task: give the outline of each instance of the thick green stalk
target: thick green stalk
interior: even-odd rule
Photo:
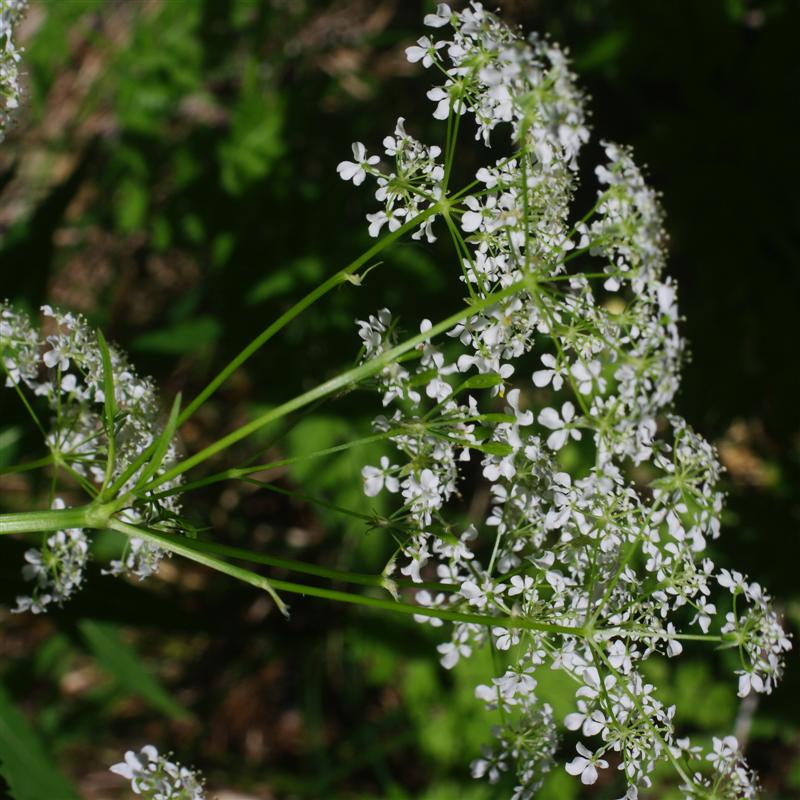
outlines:
[[[18,513],[0,514],[0,534],[51,532],[63,529],[87,527],[87,513],[88,507],[84,507],[36,511]]]
[[[391,580],[381,575],[372,575],[336,570],[305,562],[272,556],[243,548],[206,541],[193,539],[190,546],[195,550],[212,553],[216,555],[223,556],[316,576],[330,580],[362,585],[369,585],[384,589]]]
[[[572,636],[586,636],[584,629],[536,621],[520,617],[497,617],[431,608],[393,600],[388,600],[331,589],[266,578],[250,571],[236,567],[201,551],[225,552],[236,557],[259,561],[259,555],[222,545],[183,538],[169,533],[140,528],[112,518],[107,526],[130,536],[148,539],[169,550],[267,591],[282,605],[275,595],[275,590],[393,611],[397,613],[435,617],[447,621],[460,622],[512,629],[525,629]]]

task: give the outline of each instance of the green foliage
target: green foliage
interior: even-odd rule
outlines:
[[[116,681],[126,691],[143,699],[154,709],[172,718],[182,718],[187,716],[187,712],[162,685],[149,669],[145,666],[136,650],[122,638],[117,627],[111,624],[88,619],[80,620],[78,627],[86,645],[98,662]]]
[[[222,333],[220,322],[212,317],[196,317],[189,320],[176,322],[175,324],[160,330],[155,330],[141,335],[132,342],[132,349],[142,351],[170,355],[183,355],[207,348],[215,343]]]
[[[201,90],[202,45],[196,34],[202,8],[200,3],[185,4],[167,3],[154,12],[139,14],[130,46],[122,50],[115,70],[116,110],[124,127],[137,134],[153,136],[158,135],[162,125],[178,111],[179,104],[190,92]]]
[[[254,183],[267,177],[270,173],[274,162],[284,154],[285,148],[281,138],[283,125],[283,104],[279,95],[269,94],[266,87],[268,83],[259,74],[265,68],[252,58],[244,67],[240,95],[232,110],[229,137],[219,145],[219,156],[222,186],[232,195],[241,195]]]
[[[14,704],[5,687],[0,682],[0,774],[7,782],[13,794],[14,800],[77,800],[78,795],[58,770],[35,731]]]

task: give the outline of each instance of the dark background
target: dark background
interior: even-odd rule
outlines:
[[[341,183],[334,169],[356,139],[374,150],[400,114],[422,141],[438,142],[423,71],[406,63],[402,50],[423,32],[421,18],[433,6],[413,0],[314,2],[299,0],[52,1],[33,3],[21,31],[27,100],[0,153],[0,294],[33,309],[46,301],[83,312],[158,380],[168,401],[179,389],[188,397],[252,336],[304,293],[368,247],[364,213],[374,210],[370,192]],[[481,664],[446,676],[430,659],[436,635],[410,623],[300,600],[288,625],[248,588],[172,561],[158,580],[131,586],[94,575],[76,602],[47,619],[15,618],[1,611],[0,679],[47,752],[87,798],[120,797],[118,782],[103,771],[125,748],[150,741],[207,771],[210,788],[235,787],[249,797],[491,798],[505,795],[471,781],[466,767],[492,722],[471,695]],[[671,242],[669,272],[677,281],[690,351],[677,408],[720,449],[729,499],[724,535],[714,551],[721,564],[741,568],[770,588],[792,625],[800,619],[798,577],[799,472],[797,308],[800,297],[797,126],[799,3],[788,0],[684,0],[677,2],[508,0],[499,4],[504,19],[547,34],[570,50],[581,84],[591,97],[593,143],[584,156],[588,197],[600,138],[630,144],[663,196]],[[413,320],[455,307],[457,286],[446,249],[408,242],[394,248],[362,287],[337,290],[262,351],[183,432],[187,448],[196,449],[259,409],[277,403],[351,365],[359,346],[353,321],[385,305]],[[793,657],[783,687],[756,707],[738,706],[732,675],[703,651],[688,650],[683,665],[660,676],[690,728],[705,736],[738,728],[770,799],[800,797],[800,668]],[[193,496],[190,512],[234,541],[346,568],[379,570],[388,551],[380,536],[296,499],[231,486]],[[295,455],[365,434],[379,403],[370,394],[355,394],[294,422],[287,435],[271,430],[260,445],[269,453]],[[284,486],[363,509],[356,474],[376,451],[356,453],[278,475]],[[0,435],[2,465],[36,451],[12,400],[1,398]],[[36,502],[40,485],[0,476],[0,500],[9,509]],[[23,543],[9,543],[1,565],[4,604],[13,604]],[[115,665],[98,641],[126,644],[135,667]],[[574,798],[580,787],[557,776],[548,790],[551,797]],[[618,796],[601,780],[592,796]]]

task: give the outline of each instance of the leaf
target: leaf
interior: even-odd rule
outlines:
[[[489,388],[498,385],[502,382],[502,378],[495,373],[486,373],[471,376],[458,386],[458,391],[466,389],[476,389]]]
[[[484,422],[508,423],[512,424],[516,423],[517,419],[514,415],[499,413],[486,413],[478,416],[477,419]]]
[[[9,426],[0,430],[0,467],[5,467],[13,464],[19,448],[19,443],[22,437],[22,428],[18,426]]]
[[[181,403],[181,393],[178,393],[174,400],[167,422],[158,439],[152,457],[136,483],[136,490],[140,489],[159,469],[175,433],[177,426]]]
[[[97,334],[98,342],[101,351],[103,366],[104,402],[105,427],[110,443],[113,439],[116,414],[117,410],[112,363],[109,349],[102,331],[98,329]]]
[[[79,800],[76,791],[60,773],[52,761],[34,730],[13,703],[4,686],[0,682],[0,773],[6,781],[15,800]]]
[[[170,327],[144,334],[136,338],[132,344],[132,349],[165,354],[180,355],[191,352],[215,343],[223,330],[219,321],[209,316],[204,316],[178,323]]]
[[[505,456],[510,455],[514,452],[512,447],[508,444],[500,442],[487,442],[478,444],[466,443],[465,446],[487,454],[499,456]]]
[[[417,387],[428,383],[439,375],[439,370],[434,367],[423,372],[414,375],[408,382],[410,386]]]
[[[119,685],[146,702],[155,709],[173,718],[186,718],[190,713],[178,703],[174,699],[142,661],[135,649],[123,640],[114,624],[84,619],[77,624],[87,646],[102,667],[115,678]]]

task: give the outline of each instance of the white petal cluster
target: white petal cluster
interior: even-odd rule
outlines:
[[[727,736],[723,738],[713,737],[711,751],[706,753],[699,747],[692,747],[688,739],[678,739],[676,753],[687,757],[696,767],[691,782],[681,787],[687,800],[713,797],[722,800],[754,800],[760,796],[756,774],[749,768],[743,756],[737,739],[733,736]]]
[[[786,654],[791,650],[791,641],[783,629],[781,622],[771,603],[770,597],[757,582],[750,582],[739,572],[722,569],[717,577],[719,585],[729,590],[733,598],[733,609],[726,614],[725,623],[722,627],[722,633],[731,637],[738,647],[742,665],[739,671],[739,697],[746,697],[751,691],[770,694],[783,674]],[[741,608],[742,600],[750,605]]]
[[[597,168],[598,197],[588,214],[570,212],[580,147],[588,139],[582,98],[562,52],[551,43],[512,31],[475,1],[456,13],[443,3],[425,22],[441,32],[450,24],[453,36],[445,40],[421,39],[407,51],[410,61],[437,67],[445,81],[430,92],[436,118],[474,122],[478,142],[490,147],[502,133],[509,136],[512,155],[478,168],[471,193],[448,194],[446,170],[420,169],[425,184],[412,214],[445,197],[447,223],[456,244],[468,304],[502,291],[514,291],[457,324],[443,343],[425,339],[412,356],[384,367],[377,380],[385,412],[374,422],[391,440],[401,456],[364,469],[365,492],[399,491],[404,505],[391,519],[408,527],[400,570],[415,581],[436,580],[453,591],[418,591],[418,604],[506,620],[497,626],[456,622],[438,652],[447,669],[488,643],[518,666],[477,689],[480,698],[504,709],[495,747],[473,765],[473,773],[496,781],[503,772],[517,770],[516,798],[531,796],[555,746],[543,720],[552,713],[535,699],[533,673],[543,664],[566,672],[577,684],[576,709],[564,723],[585,738],[566,770],[589,784],[614,761],[627,781],[627,799],[636,797],[659,761],[671,761],[691,785],[693,749],[677,744],[673,707],[665,707],[642,676],[640,664],[655,653],[678,657],[684,629],[742,644],[741,691],[770,691],[780,676],[789,641],[763,590],[745,582],[733,594],[750,602],[750,611],[734,608],[722,625],[715,624],[717,571],[706,544],[719,536],[723,497],[717,486],[721,470],[714,448],[672,412],[684,347],[679,331],[676,287],[664,274],[666,239],[659,202],[625,148],[604,142],[606,162]],[[395,344],[396,326],[388,309],[358,324],[366,361]],[[489,507],[481,521],[460,529],[458,505],[480,475],[488,484]],[[590,458],[591,468],[573,474],[561,465]],[[432,323],[422,319],[419,330],[425,335]],[[406,208],[406,197],[391,208]]]
[[[40,348],[39,335],[26,315],[13,309],[6,301],[0,304],[0,361],[5,374],[5,386],[10,387],[24,384],[30,387],[34,386],[38,375],[40,359],[39,352]]]
[[[160,434],[158,394],[151,380],[137,376],[123,353],[111,345],[109,352],[117,413],[114,422],[113,466],[106,476],[110,442],[104,416],[105,401],[103,352],[96,333],[81,316],[43,306],[41,331],[24,314],[5,303],[0,306],[0,359],[7,386],[28,393],[32,407],[46,406],[50,415],[45,440],[57,468],[77,479],[100,487],[106,478],[113,482],[120,477]],[[76,565],[85,562],[86,539],[81,531],[61,531],[48,539],[39,554],[29,550],[24,575],[37,586],[32,597],[18,599],[18,610],[40,611],[50,602],[62,602],[78,588],[84,571]],[[108,565],[110,574],[130,573],[143,579],[154,572],[164,554],[159,546],[131,537],[122,558]],[[181,510],[178,494],[157,498],[146,497],[123,512],[127,522],[168,525]],[[161,474],[178,461],[178,450],[172,441],[154,475]],[[134,487],[144,467],[140,467],[125,481],[122,492]],[[158,491],[178,488],[180,480],[162,483]]]
[[[47,538],[40,549],[32,548],[25,552],[26,563],[22,570],[23,577],[34,584],[31,596],[21,596],[17,598],[17,606],[13,611],[20,612],[44,613],[51,604],[60,605],[74,594],[82,584],[89,555],[88,539],[82,529],[68,529],[58,531]],[[66,508],[63,499],[57,497],[51,506],[55,509]]]
[[[2,140],[4,132],[19,104],[20,91],[19,78],[19,69],[20,51],[16,46],[14,40],[14,29],[22,16],[27,6],[27,0],[0,0],[0,140]]]
[[[159,754],[154,746],[146,745],[137,753],[127,750],[123,761],[110,767],[110,771],[130,781],[133,793],[149,800],[205,800],[206,796],[203,787],[202,780],[196,771],[180,765]]]
[[[374,197],[384,206],[378,212],[367,215],[369,236],[377,237],[385,225],[390,232],[395,231],[430,207],[441,194],[441,185],[444,178],[444,170],[439,161],[441,150],[438,146],[427,147],[405,131],[405,118],[399,117],[393,135],[384,138],[383,145],[385,156],[394,162],[394,169],[390,172],[384,172],[379,168],[380,156],[367,156],[365,146],[359,142],[353,144],[354,161],[343,161],[338,165],[337,170],[341,178],[360,185],[369,174],[375,178],[378,186]],[[433,219],[432,215],[420,225],[412,237],[419,239],[424,235],[430,243],[436,240],[432,230]]]

